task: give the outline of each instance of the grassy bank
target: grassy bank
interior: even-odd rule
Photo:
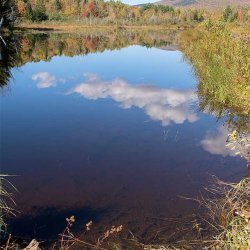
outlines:
[[[199,80],[198,91],[200,110],[214,114],[218,118],[226,118],[226,124],[233,132],[228,137],[228,145],[233,150],[237,149],[236,155],[240,155],[249,163],[250,148],[249,145],[250,140],[249,135],[250,130],[249,126],[250,106],[250,43],[245,37],[246,32],[242,34],[237,30],[237,36],[234,31],[240,26],[218,22],[208,21],[195,29],[182,32],[179,38],[179,44],[187,59],[193,64],[194,72]],[[250,178],[245,178],[238,183],[226,183],[215,178],[212,186],[207,188],[206,198],[203,196],[196,200],[206,210],[197,226],[201,233],[199,237],[186,243],[187,245],[205,247],[209,249],[240,249],[245,250],[250,248]]]
[[[203,243],[211,249],[213,247],[218,247],[216,249],[238,249],[245,250],[250,249],[250,178],[246,178],[236,184],[224,182],[216,179],[213,185],[208,188],[210,196],[209,198],[202,198],[200,202],[206,209],[206,214],[204,217],[204,222],[206,225],[206,230],[209,230],[211,233],[208,238],[203,240]]]
[[[199,80],[199,85],[198,90],[202,109],[208,109],[213,112],[215,110],[218,116],[230,111],[231,113],[249,116],[250,112],[250,43],[246,42],[240,37],[233,37],[232,33],[228,31],[225,24],[219,22],[213,23],[208,21],[200,27],[193,30],[186,31],[181,34],[180,41],[180,45],[186,57],[193,64],[195,73]]]

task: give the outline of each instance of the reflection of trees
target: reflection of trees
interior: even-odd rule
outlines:
[[[22,64],[31,61],[49,60],[54,56],[67,55],[65,56],[86,55],[90,53],[102,52],[106,50],[111,50],[120,49],[132,45],[140,45],[148,47],[159,47],[169,45],[174,42],[176,33],[175,31],[142,31],[132,31],[118,30],[114,32],[95,32],[79,34],[62,34],[58,33],[44,34],[31,34],[23,36],[21,40],[22,48],[21,54]]]
[[[3,41],[0,42],[0,85],[2,86],[7,84],[9,79],[11,76],[11,70],[13,67],[20,66],[28,62],[49,61],[52,57],[64,55],[67,56],[72,57],[76,55],[86,55],[91,53],[102,52],[106,50],[111,50],[120,49],[132,45],[140,45],[148,47],[158,47],[172,44],[176,36],[176,31],[135,31],[118,30],[114,31],[95,31],[78,34],[44,33],[26,34],[12,35],[4,38],[6,43],[6,47]]]
[[[6,36],[2,38],[5,40],[0,40],[0,87],[2,87],[8,83],[9,79],[11,76],[11,69],[16,66],[19,60],[19,42],[17,36],[15,36],[9,35],[11,36]]]
[[[76,55],[86,55],[91,53],[102,52],[106,50],[111,50],[120,49],[132,45],[140,45],[148,47],[157,47],[169,45],[174,42],[176,35],[176,31],[137,31],[115,30],[117,31],[88,32],[80,34],[40,33],[31,34],[33,33],[13,35],[5,37],[5,43],[0,40],[0,85],[3,86],[7,84],[9,79],[11,76],[11,70],[13,67],[20,66],[28,62],[50,61],[52,57],[64,55],[67,56],[72,57]]]

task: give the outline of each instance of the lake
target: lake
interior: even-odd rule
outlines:
[[[151,240],[150,234],[158,228],[164,228],[165,232],[170,232],[174,226],[164,221],[164,218],[181,218],[199,212],[198,205],[181,197],[195,198],[208,185],[214,175],[226,181],[239,181],[246,174],[245,161],[226,147],[228,134],[230,130],[225,118],[219,119],[207,111],[200,111],[200,98],[197,92],[199,82],[193,71],[192,65],[185,59],[178,46],[177,40],[178,32],[174,31],[135,31],[86,32],[78,34],[50,33],[51,32],[19,34],[16,39],[19,45],[16,67],[10,67],[11,78],[6,77],[0,96],[1,114],[1,172],[15,176],[8,178],[18,190],[15,194],[17,216],[9,218],[9,229],[13,235],[27,238],[46,239],[55,239],[65,226],[65,218],[72,215],[76,216],[75,231],[81,230],[84,224],[92,220],[97,231],[116,225],[123,225],[125,232],[131,231],[134,235]],[[6,54],[4,66],[10,56]]]

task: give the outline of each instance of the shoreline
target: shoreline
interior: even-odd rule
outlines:
[[[193,28],[195,26],[189,25],[129,25],[119,26],[114,24],[110,25],[91,25],[72,23],[21,23],[15,26],[16,31],[17,30],[19,29],[24,30],[36,30],[59,31],[76,32],[76,28],[78,31],[82,31],[86,29],[89,30],[97,30],[101,29],[110,30],[124,29],[133,30],[184,30],[189,28]]]

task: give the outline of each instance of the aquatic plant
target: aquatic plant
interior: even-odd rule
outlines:
[[[13,198],[13,194],[11,191],[11,190],[15,190],[15,188],[6,178],[9,176],[7,175],[0,174],[0,234],[2,234],[5,230],[7,225],[6,224],[4,219],[5,215],[10,214],[14,215],[15,214],[14,211],[15,202]]]
[[[122,225],[118,226],[119,227],[112,226],[112,227],[101,234],[95,243],[89,242],[88,242],[80,237],[75,236],[72,232],[71,230],[75,221],[75,216],[70,216],[72,217],[66,218],[66,220],[67,224],[62,234],[59,234],[60,238],[59,242],[59,246],[58,246],[60,250],[67,250],[76,245],[80,247],[87,247],[91,249],[96,249],[103,250],[108,249],[103,246],[103,245],[106,240],[112,236],[116,235],[117,234],[122,231],[123,227]],[[91,221],[85,224],[85,232],[82,234],[86,234],[89,230],[90,231],[93,224],[93,222]],[[56,247],[56,244],[54,244],[54,247]]]

